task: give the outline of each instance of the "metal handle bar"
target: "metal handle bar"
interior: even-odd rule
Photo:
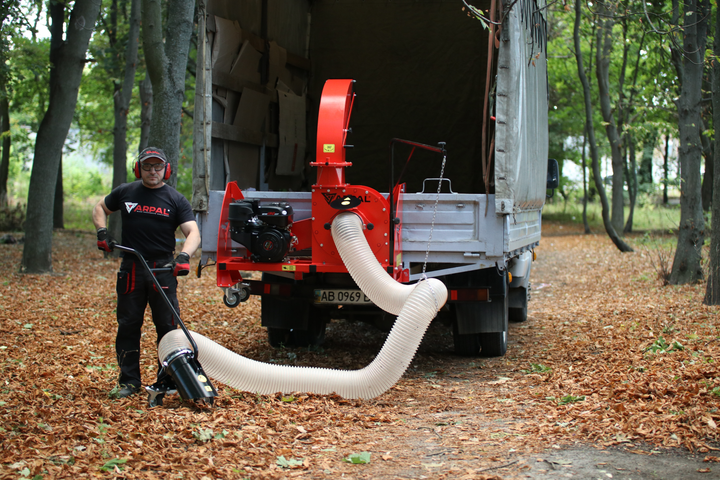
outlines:
[[[171,271],[172,269],[163,267],[156,269],[151,269],[141,254],[134,249],[117,244],[113,244],[112,247],[118,249],[124,252],[131,253],[139,259],[144,267],[150,274],[152,280],[162,297],[177,319],[180,326],[191,345],[194,351],[195,358],[199,358],[199,354],[197,345],[181,319],[179,314],[174,307],[168,298],[159,282],[153,273],[153,271]]]
[[[452,191],[452,187],[451,180],[448,178],[439,178],[435,177],[437,178],[427,178],[423,180],[423,187],[421,192],[416,192],[420,194],[425,193],[425,185],[428,180],[433,181],[437,181],[441,184],[444,182],[448,182],[449,186],[449,193],[454,194],[456,194],[456,192]]]

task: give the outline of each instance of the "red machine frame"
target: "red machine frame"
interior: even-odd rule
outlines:
[[[222,287],[231,287],[243,281],[240,271],[293,272],[296,280],[303,279],[303,274],[322,272],[347,272],[333,240],[331,230],[332,221],[339,213],[348,211],[356,214],[363,220],[365,236],[379,263],[397,280],[403,282],[409,281],[409,270],[402,269],[401,222],[391,217],[393,210],[399,217],[404,185],[398,185],[393,193],[394,210],[384,195],[366,186],[350,185],[345,182],[345,168],[353,165],[345,160],[345,152],[350,116],[355,97],[353,90],[354,79],[334,79],[325,82],[319,107],[316,161],[309,164],[318,168],[316,184],[312,186],[311,203],[311,218],[296,221],[289,226],[293,241],[290,254],[281,262],[255,262],[250,259],[250,252],[246,250],[243,256],[233,255],[233,251],[228,214],[230,204],[245,198],[235,182],[228,183],[223,200],[218,233],[217,260],[217,286]],[[311,248],[311,258],[303,257],[293,258],[292,253]]]

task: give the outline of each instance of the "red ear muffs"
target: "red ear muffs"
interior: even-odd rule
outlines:
[[[169,163],[166,163],[166,164],[163,176],[163,180],[167,180],[170,178],[171,174],[171,167]],[[134,167],[133,171],[134,171],[135,178],[141,178],[140,163],[136,161]]]

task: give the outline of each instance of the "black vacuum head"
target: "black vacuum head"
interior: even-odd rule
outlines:
[[[192,351],[188,349],[182,349],[174,352],[169,355],[164,363],[166,371],[168,372],[176,384],[178,392],[183,399],[196,401],[201,400],[209,404],[213,404],[213,399],[217,396],[217,392],[207,376],[204,372],[199,362],[196,360]]]

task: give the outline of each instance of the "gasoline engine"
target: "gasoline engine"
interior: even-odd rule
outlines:
[[[260,206],[258,200],[239,200],[229,204],[228,215],[230,226],[230,237],[236,242],[244,246],[250,253],[250,259],[254,262],[280,262],[289,252],[293,239],[289,229],[293,222],[293,208],[286,202],[268,204]]]

